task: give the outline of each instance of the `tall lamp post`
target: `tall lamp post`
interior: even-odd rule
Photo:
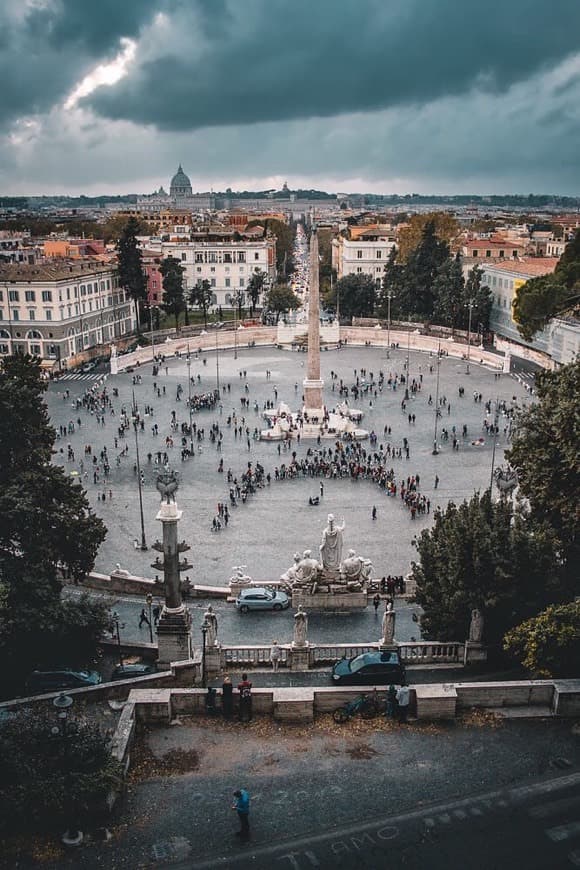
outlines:
[[[152,626],[153,622],[152,617],[152,608],[153,596],[150,592],[146,596],[146,601],[148,608],[149,627],[150,641],[153,645],[153,630]]]
[[[152,352],[152,360],[155,361],[155,347],[154,342],[153,319],[153,309],[158,307],[157,306],[149,305],[150,325],[150,329]]]
[[[436,392],[435,405],[435,413],[434,434],[432,455],[438,455],[439,452],[437,440],[438,432],[439,408],[439,396],[440,374],[440,364],[441,360],[440,345],[440,341],[438,345],[437,360]]]
[[[395,295],[391,290],[386,295],[388,308],[387,317],[387,359],[390,358],[390,342],[391,320],[391,302]]]
[[[202,687],[205,688],[207,680],[206,679],[206,640],[208,631],[210,626],[206,618],[201,625],[202,639]]]
[[[112,632],[117,641],[118,653],[119,664],[122,668],[124,663],[123,661],[121,644],[120,633],[120,629],[125,627],[123,623],[120,622],[120,617],[117,611],[113,611],[111,615],[112,625]]]
[[[466,374],[470,374],[470,356],[471,334],[472,312],[475,304],[474,300],[470,300],[465,304],[469,311],[468,326],[468,338],[467,357]]]
[[[194,456],[194,448],[192,424],[192,407],[191,384],[191,356],[189,342],[187,343],[187,359],[188,381],[188,398],[189,420],[190,448],[190,455]]]
[[[134,393],[133,393],[132,419],[135,435],[138,488],[140,511],[141,535],[141,540],[140,549],[145,552],[147,549],[145,534],[143,507],[141,478],[140,459],[138,436],[138,429],[140,421]]]
[[[215,343],[216,355],[216,388],[218,399],[221,395],[220,388],[220,381],[219,358],[219,347],[218,336],[219,330],[217,325],[218,321],[218,314],[216,311]]]

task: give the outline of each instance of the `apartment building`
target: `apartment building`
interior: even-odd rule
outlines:
[[[397,248],[394,232],[387,228],[369,226],[362,228],[352,228],[352,234],[357,237],[346,238],[340,235],[332,241],[332,265],[339,279],[351,274],[365,274],[372,278],[379,286],[382,282],[385,265],[393,248]]]

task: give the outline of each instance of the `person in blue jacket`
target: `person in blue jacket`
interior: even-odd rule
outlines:
[[[248,839],[250,835],[249,821],[250,799],[248,791],[245,789],[239,789],[234,792],[234,797],[237,801],[233,804],[232,809],[236,810],[240,821],[240,831],[236,832],[236,835],[243,839]]]

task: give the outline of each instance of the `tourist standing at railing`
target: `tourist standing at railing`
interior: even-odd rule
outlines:
[[[271,648],[270,655],[270,660],[275,673],[278,669],[281,656],[281,651],[277,641],[275,639]]]
[[[251,692],[252,688],[252,684],[248,679],[246,673],[242,673],[242,680],[238,685],[238,690],[240,695],[239,704],[239,717],[241,722],[249,722],[252,717],[252,696]]]

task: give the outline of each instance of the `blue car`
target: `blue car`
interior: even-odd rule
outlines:
[[[335,685],[377,685],[402,684],[405,680],[405,669],[397,650],[364,653],[351,659],[343,658],[334,665],[332,675],[332,680]]]
[[[235,603],[238,610],[244,614],[252,610],[269,610],[280,611],[289,607],[289,598],[283,591],[261,587],[250,587],[240,591]]]

